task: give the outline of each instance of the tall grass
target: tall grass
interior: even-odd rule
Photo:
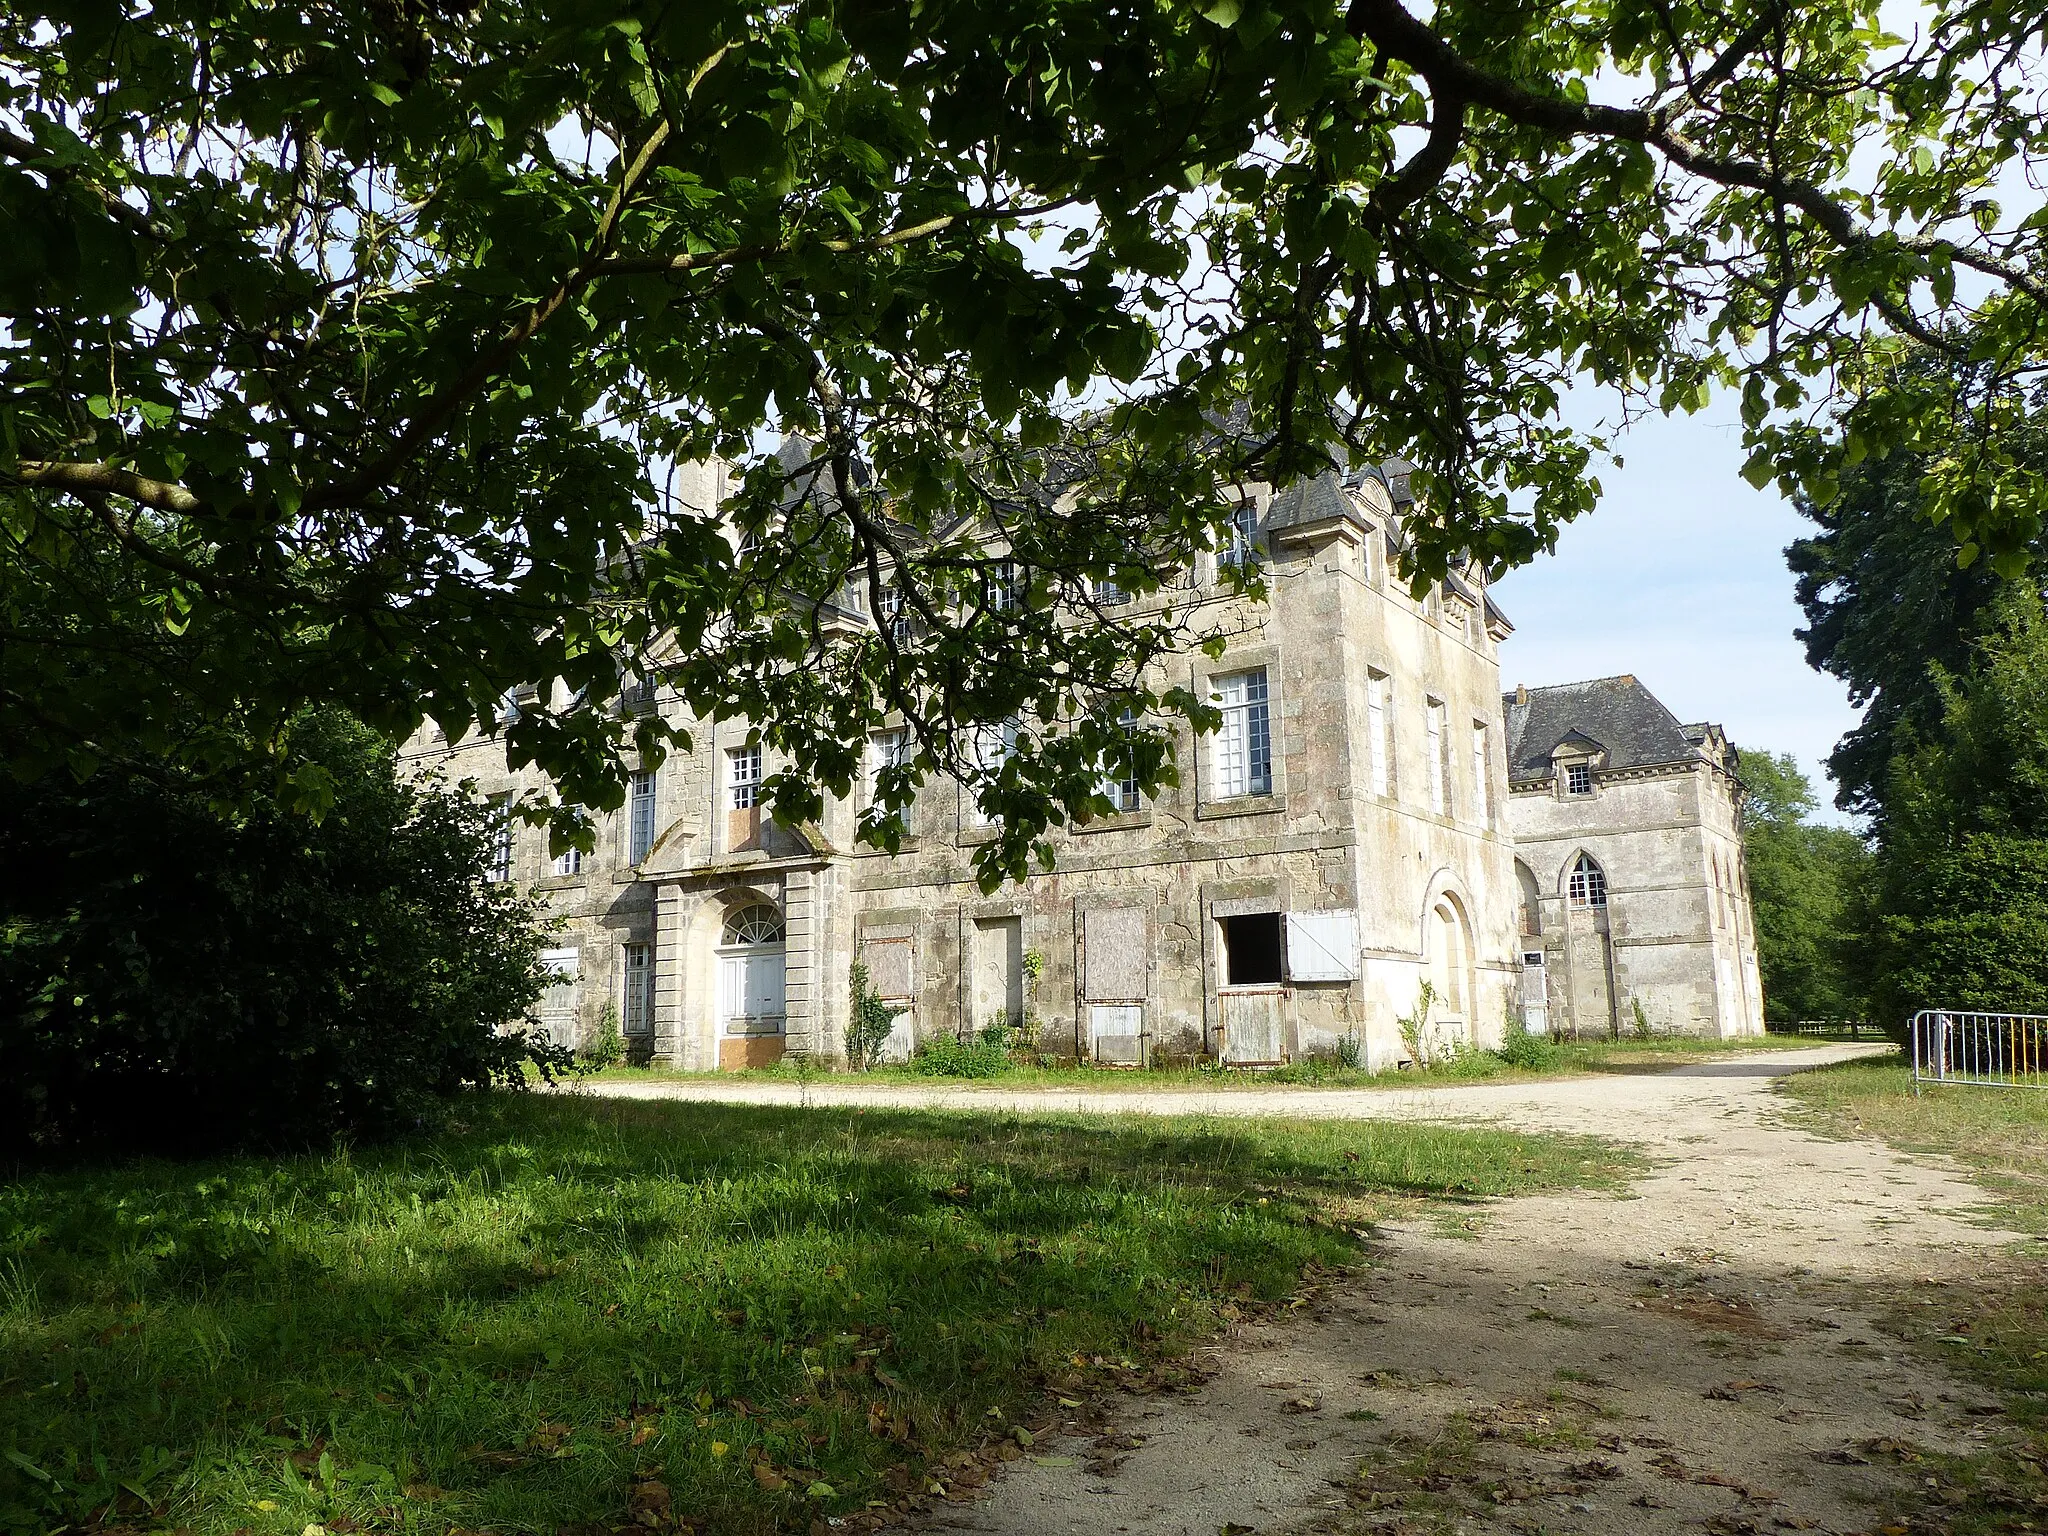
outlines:
[[[468,1128],[411,1146],[282,1161],[254,1159],[37,1174],[0,1185],[0,1525],[13,1532],[114,1525],[270,1536],[324,1530],[538,1531],[625,1522],[632,1488],[660,1484],[675,1516],[724,1533],[806,1528],[813,1516],[845,1514],[1044,1404],[1047,1383],[1139,1368],[1215,1325],[1220,1309],[1289,1293],[1306,1269],[1354,1261],[1361,1226],[1409,1202],[1613,1182],[1630,1168],[1624,1155],[1596,1143],[1426,1126],[1060,1119],[503,1099],[479,1104]]]

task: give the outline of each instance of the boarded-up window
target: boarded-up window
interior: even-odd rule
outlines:
[[[912,944],[908,938],[868,940],[862,945],[861,956],[869,971],[870,985],[877,996],[885,1001],[908,1002],[913,996],[912,967]]]
[[[1356,914],[1348,910],[1286,914],[1288,975],[1296,982],[1322,981],[1351,981],[1358,977],[1359,950]]]
[[[1122,1002],[1145,1000],[1148,980],[1146,909],[1137,907],[1090,909],[1083,914],[1083,937],[1085,952],[1085,992],[1089,1002]]]

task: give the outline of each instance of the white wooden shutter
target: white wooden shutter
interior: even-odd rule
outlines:
[[[1348,910],[1286,914],[1288,974],[1292,981],[1354,981],[1359,973],[1359,948],[1356,912]]]

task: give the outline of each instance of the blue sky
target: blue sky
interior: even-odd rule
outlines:
[[[1793,753],[1806,768],[1830,820],[1840,820],[1822,762],[1838,737],[1858,719],[1840,683],[1811,669],[1793,632],[1802,622],[1782,550],[1809,527],[1775,491],[1756,492],[1739,476],[1743,456],[1734,395],[1718,396],[1698,416],[1644,420],[1612,444],[1625,463],[1597,468],[1605,492],[1597,509],[1566,529],[1555,552],[1499,580],[1493,594],[1517,629],[1501,650],[1502,686],[1540,685],[1632,672],[1683,721],[1718,721],[1741,748]]]

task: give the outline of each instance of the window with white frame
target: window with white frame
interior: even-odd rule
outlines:
[[[993,561],[988,570],[986,587],[989,605],[997,611],[1008,611],[1020,608],[1023,604],[1025,580],[1024,569],[1019,562],[1009,559]]]
[[[1237,504],[1230,512],[1226,520],[1226,537],[1217,554],[1218,569],[1245,569],[1257,564],[1257,514],[1254,506],[1249,502]]]
[[[969,820],[975,825],[986,825],[990,818],[979,802],[979,791],[982,783],[995,777],[1007,761],[1016,754],[1020,732],[1020,722],[1014,718],[997,725],[979,727],[974,734],[972,756],[977,770],[976,783],[970,790]]]
[[[900,646],[906,644],[915,636],[915,620],[913,612],[906,601],[901,585],[891,584],[881,588],[879,621],[885,627],[896,644]]]
[[[877,792],[881,773],[884,769],[901,766],[910,760],[912,736],[908,729],[899,727],[870,733],[867,758],[867,796],[872,801]]]
[[[1434,814],[1451,815],[1451,805],[1448,745],[1446,738],[1446,708],[1441,700],[1428,699],[1425,711],[1425,756],[1430,795],[1430,809]]]
[[[1566,785],[1567,793],[1573,795],[1589,795],[1593,792],[1592,771],[1589,763],[1576,762],[1566,765]]]
[[[1126,753],[1120,760],[1113,757],[1107,766],[1110,770],[1101,782],[1101,791],[1119,814],[1131,814],[1142,809],[1142,795],[1134,763]],[[1119,723],[1127,737],[1134,734],[1139,719],[1133,710],[1125,709],[1120,716]]]
[[[1113,577],[1105,577],[1095,581],[1093,585],[1093,596],[1097,604],[1106,607],[1120,606],[1128,603],[1131,599],[1130,593],[1121,587]]]
[[[1261,668],[1215,678],[1213,699],[1224,717],[1214,745],[1214,791],[1219,800],[1272,793],[1272,760],[1268,672]]]
[[[625,943],[622,947],[622,1032],[629,1037],[651,1034],[653,1017],[652,996],[653,974],[650,943]]]
[[[571,846],[554,857],[551,865],[552,873],[557,876],[572,876],[580,874],[583,869],[583,852],[579,847]]]
[[[1493,823],[1493,810],[1490,775],[1490,739],[1487,725],[1480,721],[1473,721],[1471,731],[1471,755],[1474,817],[1483,826],[1491,827]]]
[[[629,786],[628,825],[628,862],[636,866],[643,862],[652,850],[656,831],[657,773],[653,768],[632,773]]]
[[[727,755],[728,808],[736,810],[752,809],[758,805],[762,780],[762,749],[757,743],[729,749]]]
[[[508,792],[489,796],[489,805],[492,817],[492,834],[489,877],[493,882],[504,883],[512,878],[515,833],[511,812],[511,796]]]
[[[1384,798],[1391,795],[1392,730],[1390,708],[1390,677],[1386,674],[1369,669],[1367,676],[1367,753],[1371,792]]]
[[[1568,881],[1568,897],[1570,905],[1575,908],[1605,908],[1608,904],[1607,880],[1603,870],[1589,855],[1582,853],[1574,863]]]

